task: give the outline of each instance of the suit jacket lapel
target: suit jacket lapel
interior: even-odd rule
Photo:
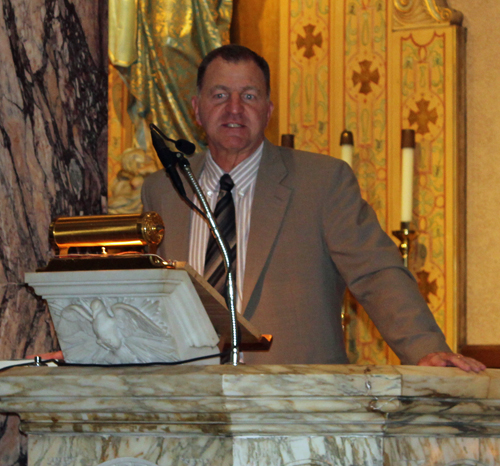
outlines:
[[[252,208],[250,232],[248,241],[243,296],[243,310],[245,310],[271,251],[284,217],[292,190],[282,184],[288,173],[287,169],[283,161],[279,148],[273,145],[266,140],[264,145],[263,154],[257,177],[255,192]]]

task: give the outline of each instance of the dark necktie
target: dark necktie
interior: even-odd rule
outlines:
[[[234,187],[234,183],[229,174],[224,174],[220,180],[220,189],[214,215],[222,236],[226,240],[229,247],[232,264],[233,279],[236,280],[236,231],[235,210],[233,198],[231,191]],[[226,299],[226,290],[225,286],[226,278],[224,262],[215,238],[211,235],[208,243],[205,262],[204,278]]]

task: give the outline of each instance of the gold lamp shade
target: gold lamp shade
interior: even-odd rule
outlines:
[[[147,247],[149,253],[155,254],[158,246],[164,237],[164,226],[161,216],[155,212],[147,212],[140,214],[112,215],[84,216],[76,217],[58,217],[51,224],[49,228],[49,236],[51,244],[56,253],[62,256],[67,255],[70,247],[98,247],[111,248],[115,250],[140,247]]]

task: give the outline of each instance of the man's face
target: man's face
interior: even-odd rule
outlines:
[[[226,160],[232,160],[234,167],[253,153],[264,139],[264,132],[272,112],[273,105],[268,99],[263,71],[252,61],[241,61],[237,63],[228,62],[219,57],[208,65],[204,77],[202,87],[197,97],[193,97],[192,102],[197,121],[206,131],[210,150],[215,161]]]

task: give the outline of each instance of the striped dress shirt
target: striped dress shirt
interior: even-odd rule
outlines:
[[[247,246],[250,228],[251,212],[255,189],[257,174],[262,155],[263,147],[263,142],[253,154],[231,170],[230,175],[235,185],[232,191],[235,207],[236,223],[237,257],[236,283],[237,287],[237,311],[242,313],[242,303]],[[207,224],[200,215],[192,210],[191,215],[189,252],[189,264],[203,277],[206,252],[210,232]],[[214,211],[220,187],[220,179],[225,172],[214,162],[209,150],[207,156],[199,182],[212,211]],[[199,202],[195,199],[195,204],[199,206]]]

